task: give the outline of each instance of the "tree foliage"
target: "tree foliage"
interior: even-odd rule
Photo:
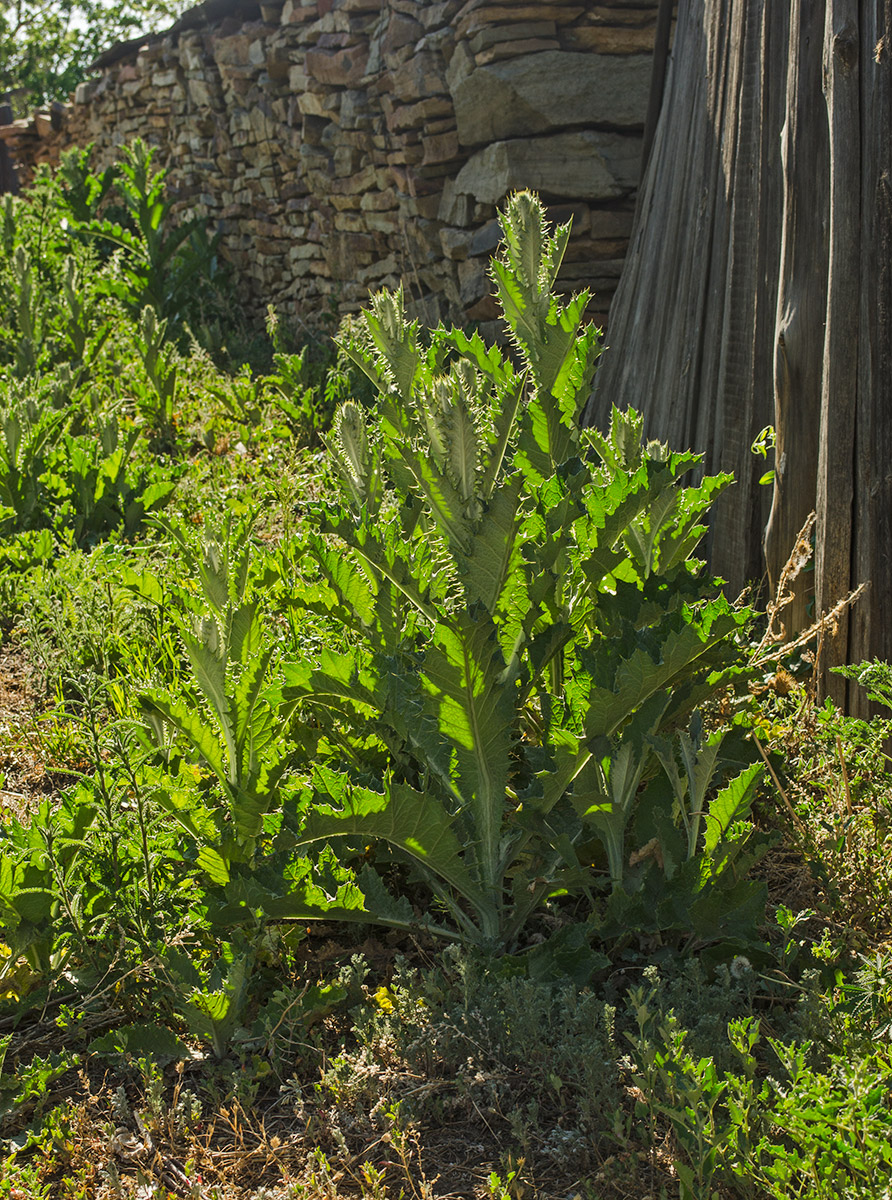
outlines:
[[[9,0],[0,9],[0,93],[10,93],[16,113],[22,113],[53,100],[64,100],[87,75],[89,66],[99,53],[115,43],[169,25],[186,6],[179,0],[136,0],[133,4],[119,0]]]

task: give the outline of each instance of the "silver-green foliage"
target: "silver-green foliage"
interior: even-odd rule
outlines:
[[[356,632],[357,649],[286,667],[285,697],[300,701],[319,746],[310,784],[291,795],[280,840],[296,850],[346,837],[378,846],[376,864],[407,861],[440,901],[439,931],[490,947],[510,947],[535,906],[564,889],[593,886],[590,849],[596,838],[607,847],[612,888],[622,891],[629,829],[643,777],[657,768],[652,741],[724,683],[735,653],[731,640],[747,619],[721,597],[710,599],[691,554],[705,531],[703,513],[731,478],[723,475],[684,489],[678,482],[699,460],[642,440],[642,418],[616,410],[607,434],[578,428],[600,349],[598,333],[585,319],[586,292],[562,304],[554,285],[570,229],[548,234],[540,201],[523,192],[511,198],[503,218],[504,246],[492,273],[516,353],[510,357],[461,332],[435,329],[426,340],[406,315],[401,294],[378,294],[346,349],[376,385],[380,401],[371,417],[353,401],[341,406],[327,444],[343,484],[343,502],[328,511],[311,547],[325,584],[304,592],[305,603],[327,609]],[[367,863],[361,875],[369,917],[407,926],[418,916],[384,890],[386,875]]]
[[[190,537],[178,522],[165,526],[184,558],[199,595],[182,615],[180,634],[195,683],[194,695],[179,698],[157,689],[142,693],[139,702],[159,744],[165,745],[167,727],[175,730],[213,774],[225,803],[210,814],[196,805],[194,796],[168,792],[161,800],[200,847],[199,862],[217,881],[227,881],[231,862],[252,862],[265,817],[278,799],[277,787],[287,764],[287,744],[277,736],[283,708],[269,701],[266,683],[274,647],[265,633],[256,598],[248,594],[250,558],[250,524],[234,525],[229,517],[221,536]],[[157,585],[151,576],[127,578],[126,583],[145,598],[158,599]]]

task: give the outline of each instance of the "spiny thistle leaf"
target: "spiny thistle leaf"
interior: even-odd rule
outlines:
[[[369,442],[365,414],[355,401],[346,401],[336,412],[331,433],[325,441],[353,504],[359,509],[366,507],[372,512],[377,512],[381,499],[381,486],[377,451]]]
[[[482,511],[478,501],[475,505],[478,467],[481,440],[470,404],[460,390],[456,389],[444,414],[444,422],[448,453],[447,464],[449,475],[465,506],[465,515],[472,520],[477,519]]]
[[[415,377],[421,358],[417,344],[417,323],[407,321],[402,290],[394,292],[379,292],[372,297],[371,312],[366,313],[366,322],[371,339],[379,353],[381,366],[384,366],[398,393],[404,402],[409,402],[413,396]]]

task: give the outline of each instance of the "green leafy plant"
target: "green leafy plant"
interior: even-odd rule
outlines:
[[[329,428],[339,403],[349,395],[351,381],[347,370],[349,360],[343,349],[339,349],[336,360],[326,362],[322,382],[312,382],[307,345],[295,353],[288,353],[284,348],[279,319],[271,304],[267,311],[266,329],[274,348],[273,359],[274,373],[266,378],[265,385],[274,405],[284,417],[294,435],[309,447],[319,446],[323,435]]]
[[[74,376],[70,374],[68,386],[73,391],[94,365],[112,331],[111,321],[95,313],[96,297],[88,295],[84,284],[83,271],[78,266],[74,258],[68,258],[62,293],[63,308],[62,325],[65,358],[76,365]]]
[[[169,447],[175,445],[176,426],[175,417],[175,406],[177,391],[178,367],[175,349],[166,340],[167,322],[158,318],[154,309],[148,305],[141,312],[137,348],[145,369],[148,387],[135,386],[137,407],[157,435],[162,446]]]
[[[597,330],[583,322],[586,293],[562,306],[552,289],[570,228],[548,235],[540,202],[525,192],[513,197],[503,218],[505,246],[492,271],[520,365],[458,331],[434,330],[425,346],[397,294],[379,294],[345,349],[380,391],[377,418],[371,424],[353,401],[340,408],[327,446],[343,483],[344,504],[327,511],[310,549],[328,586],[308,592],[307,603],[325,608],[355,631],[357,650],[286,667],[283,696],[299,702],[323,735],[310,784],[288,801],[284,834],[296,850],[337,838],[377,843],[377,862],[361,869],[370,916],[407,927],[420,919],[405,899],[389,898],[384,882],[391,863],[404,863],[430,888],[447,920],[423,919],[443,934],[502,949],[514,944],[529,914],[550,896],[601,882],[586,849],[594,837],[607,843],[613,890],[624,887],[621,844],[652,752],[650,739],[675,725],[738,670],[732,637],[748,620],[721,597],[711,600],[690,555],[705,531],[702,513],[731,479],[724,475],[683,490],[676,481],[699,460],[642,440],[641,418],[615,412],[607,435],[577,427],[599,351]]]
[[[775,450],[776,444],[776,430],[774,426],[765,426],[754,440],[751,446],[751,453],[767,460],[769,451]],[[762,485],[773,485],[775,477],[775,469],[770,469],[761,476],[758,482]]]
[[[158,747],[169,772],[169,784],[158,791],[158,801],[188,836],[189,859],[203,874],[208,916],[216,928],[242,927],[246,945],[260,943],[269,920],[362,912],[363,900],[350,875],[328,847],[314,859],[272,845],[281,821],[281,793],[296,751],[285,734],[294,702],[268,684],[275,646],[265,630],[252,574],[251,520],[235,524],[230,513],[220,534],[196,537],[180,525],[165,526],[182,554],[196,596],[178,588],[180,603],[179,635],[189,661],[190,679],[178,694],[156,688],[142,692],[138,698],[146,724],[144,745]],[[148,594],[148,581],[131,581]]]
[[[76,437],[66,434],[50,459],[44,481],[54,509],[53,522],[57,529],[70,529],[75,544],[82,547],[92,545],[117,530],[126,538],[131,538],[141,530],[148,516],[159,511],[168,504],[175,490],[176,482],[145,469],[137,474],[130,472],[130,460],[139,435],[138,428],[131,428],[122,440],[117,419],[113,417],[100,425],[94,435]]]
[[[224,799],[209,828],[217,834],[208,838],[209,827],[197,825],[189,796],[179,801],[169,796],[166,801],[177,819],[202,847],[198,859],[216,881],[227,880],[231,862],[251,863],[268,813],[278,798],[278,786],[288,763],[288,746],[277,737],[287,705],[271,698],[265,687],[274,649],[264,630],[258,600],[247,595],[251,554],[251,522],[235,526],[230,515],[220,536],[193,537],[179,524],[166,525],[200,591],[201,603],[186,614],[191,628],[181,627],[180,634],[193,674],[200,704],[156,690],[142,694],[141,705],[160,745],[167,745],[167,728],[175,730],[213,775]]]
[[[84,230],[120,248],[124,252],[120,263],[121,281],[113,290],[137,312],[150,305],[159,319],[179,324],[194,300],[193,292],[203,278],[210,282],[215,272],[216,245],[204,233],[201,221],[194,219],[175,225],[171,219],[172,201],[165,196],[166,170],[154,167],[154,148],[138,139],[125,148],[117,164],[116,193],[125,211],[124,222],[96,218],[83,226]]]
[[[209,971],[203,970],[184,952],[170,948],[163,956],[163,969],[170,982],[175,1006],[193,1034],[210,1042],[217,1057],[223,1057],[227,1052],[233,1035],[243,1019],[248,996],[248,987],[254,964],[254,946],[224,943],[215,962]]]
[[[6,1123],[11,1117],[21,1117],[23,1110],[32,1110],[35,1106],[40,1107],[45,1103],[49,1088],[52,1083],[78,1065],[78,1057],[67,1052],[50,1054],[47,1058],[35,1055],[28,1063],[18,1063],[12,1072],[3,1071],[12,1038],[10,1034],[0,1039],[0,1122]]]
[[[0,412],[0,514],[0,532],[7,535],[47,524],[45,504],[46,490],[43,480],[52,448],[59,441],[66,414],[42,407],[31,398],[11,393],[9,402]]]
[[[109,195],[117,173],[115,166],[106,166],[99,175],[93,172],[90,165],[94,150],[94,144],[83,147],[73,147],[61,153],[59,161],[58,178],[62,199],[76,221],[84,225],[98,218],[104,202]]]
[[[767,895],[764,883],[748,878],[748,873],[768,850],[772,840],[764,835],[754,837],[749,813],[764,770],[762,764],[751,764],[721,786],[724,767],[722,760],[723,732],[705,738],[699,714],[695,714],[690,730],[681,730],[673,737],[652,737],[649,744],[663,769],[637,793],[638,783],[634,777],[621,801],[592,819],[603,837],[613,880],[625,881],[625,888],[614,891],[611,918],[617,930],[628,924],[641,929],[685,928],[706,941],[722,936],[751,939],[764,912]],[[628,816],[635,800],[634,839],[638,847],[626,861],[624,856]],[[637,886],[629,886],[636,871],[640,873]]]
[[[36,370],[39,358],[42,339],[42,324],[38,298],[35,293],[33,271],[29,255],[24,245],[16,246],[12,259],[13,275],[15,286],[15,304],[19,337],[16,358],[16,370],[19,378],[25,378]]]
[[[16,956],[23,955],[31,968],[41,979],[52,977],[64,963],[73,937],[83,945],[85,930],[92,918],[92,903],[97,897],[96,888],[84,889],[81,871],[86,853],[86,837],[99,809],[90,796],[75,789],[54,809],[47,800],[42,803],[26,825],[14,820],[6,823],[2,832],[2,853],[0,857],[0,927],[13,955],[6,960],[5,971],[14,969]]]
[[[658,1115],[668,1119],[684,1156],[673,1164],[679,1181],[679,1200],[718,1200],[717,1179],[734,1139],[736,1126],[728,1117],[725,1105],[729,1083],[710,1057],[694,1057],[687,1048],[687,1034],[670,1011],[658,1026],[644,987],[630,992],[629,1002],[636,1016],[639,1031],[628,1034],[638,1070],[633,1080],[642,1098],[635,1108],[650,1119],[652,1144],[657,1142],[655,1119]],[[758,1040],[758,1026],[736,1023],[735,1038],[747,1030]]]
[[[850,1062],[847,1055],[832,1055],[827,1071],[816,1070],[808,1061],[810,1046],[771,1042],[785,1070],[781,1080],[771,1080],[764,1088],[762,1099],[770,1113],[770,1134],[759,1143],[758,1180],[773,1198],[804,1194],[825,1200],[844,1195],[855,1200],[889,1197],[889,1180],[892,1169],[892,1119],[889,1106],[892,1071],[887,1055],[877,1054]]]

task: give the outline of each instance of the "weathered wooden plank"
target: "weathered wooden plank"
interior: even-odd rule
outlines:
[[[822,100],[823,57],[814,50],[823,43],[824,10],[809,0],[796,0],[792,7],[784,125],[781,143],[783,209],[778,298],[774,336],[774,423],[777,435],[773,503],[764,539],[770,589],[773,594],[797,535],[815,505],[818,467],[819,423],[816,418],[821,402],[828,238],[828,131]],[[814,620],[814,570],[801,574],[796,583],[796,599],[782,617],[789,632],[803,630]]]
[[[892,662],[892,0],[876,0],[861,5],[860,56],[861,202],[862,217],[860,259],[861,287],[853,523],[853,574],[856,582],[870,580],[870,591],[854,608],[849,621],[849,659],[854,662],[877,658]],[[861,689],[850,694],[850,710],[864,716],[868,707]]]
[[[817,489],[816,576],[816,602],[819,613],[829,611],[852,587],[853,475],[858,383],[861,286],[861,152],[858,0],[825,0],[824,73],[829,133],[829,247]],[[842,615],[837,636],[824,638],[823,648],[825,669],[848,661],[848,614]],[[844,705],[848,688],[840,676],[826,675],[826,693]]]
[[[643,410],[648,432],[678,447],[704,451],[706,470],[734,469],[738,487],[716,507],[711,538],[711,564],[736,589],[761,571],[761,529],[767,516],[768,498],[759,486],[748,448],[759,429],[772,421],[770,365],[761,354],[756,329],[773,327],[779,223],[773,218],[781,203],[780,178],[768,169],[782,115],[783,89],[778,87],[778,63],[783,70],[783,37],[772,37],[765,0],[744,4],[736,0],[681,0],[662,110],[641,191],[636,226],[621,283],[611,310],[608,342],[617,348],[605,354],[587,420],[605,424],[612,403]]]

